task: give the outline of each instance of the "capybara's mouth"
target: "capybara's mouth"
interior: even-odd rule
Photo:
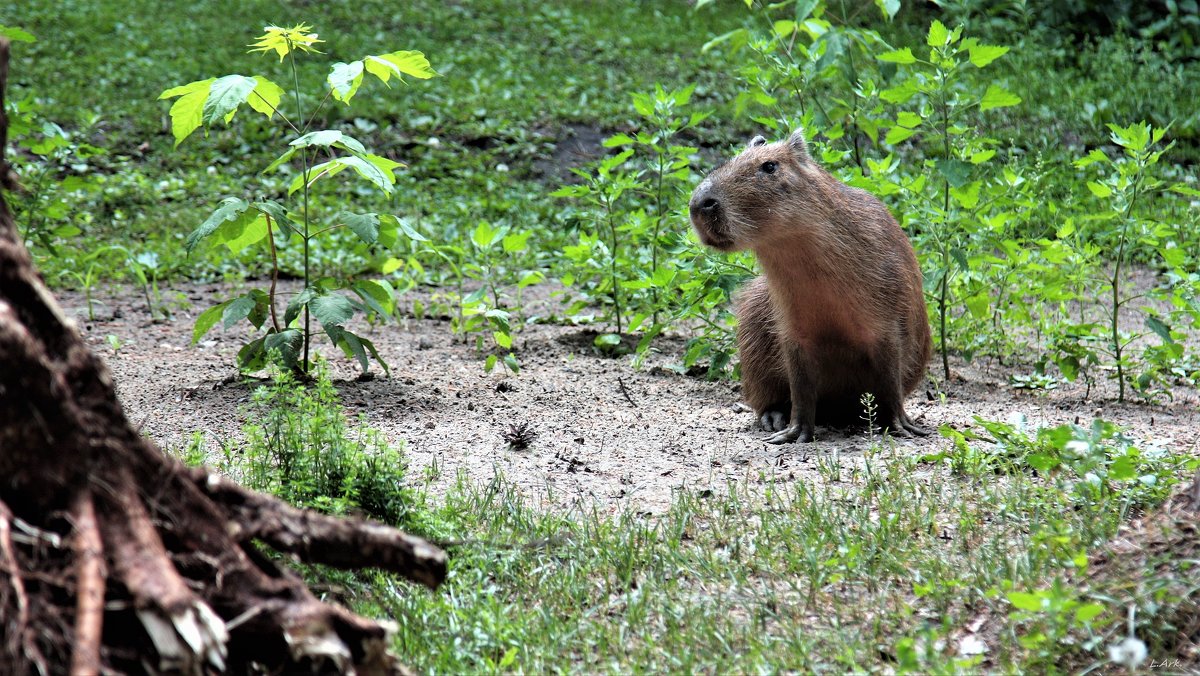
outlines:
[[[723,251],[730,251],[734,246],[733,240],[727,237],[715,234],[707,227],[694,223],[694,226],[701,243],[712,248]]]

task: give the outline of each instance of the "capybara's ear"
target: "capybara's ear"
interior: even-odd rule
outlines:
[[[766,140],[762,135],[757,135],[752,138],[747,147],[752,148],[766,144]]]
[[[797,128],[791,135],[788,140],[788,145],[800,160],[807,160],[811,159],[806,141],[804,136],[804,132],[803,128]]]

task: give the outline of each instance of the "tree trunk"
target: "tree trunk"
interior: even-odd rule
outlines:
[[[433,588],[446,577],[446,554],[426,542],[377,523],[340,519],[298,510],[268,496],[254,493],[204,469],[189,469],[142,437],[126,418],[104,364],[88,348],[41,281],[19,237],[6,202],[0,192],[0,673],[96,674],[102,671],[209,673],[216,671],[274,673],[299,667],[337,672],[388,673],[402,670],[389,651],[388,636],[382,625],[316,599],[293,570],[278,566],[259,551],[262,544],[305,561],[352,569],[369,566],[395,572]],[[6,160],[7,126],[4,103],[9,47],[0,38],[0,190],[15,190],[17,182]]]

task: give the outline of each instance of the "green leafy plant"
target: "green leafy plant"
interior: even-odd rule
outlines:
[[[303,388],[289,369],[272,367],[270,382],[256,389],[247,413],[250,421],[243,428],[245,442],[239,448],[227,447],[220,469],[253,489],[273,493],[296,505],[339,515],[359,510],[378,520],[395,525],[405,523],[414,501],[404,482],[406,465],[403,455],[384,441],[379,433],[362,425],[352,431],[340,407],[339,399],[323,362],[315,361],[312,386]]]
[[[514,374],[519,372],[520,364],[512,350],[515,325],[520,319],[521,296],[524,289],[544,281],[544,274],[539,270],[522,269],[519,256],[528,249],[532,231],[513,231],[506,225],[497,226],[481,220],[471,232],[468,247],[449,244],[436,244],[431,249],[452,272],[455,288],[453,300],[454,312],[451,322],[452,330],[467,339],[474,334],[477,350],[484,351],[485,335],[490,334],[493,344],[504,352],[503,356],[492,353],[486,357],[484,367],[490,373],[501,362]],[[469,279],[479,286],[467,293],[466,284]],[[515,289],[515,299],[510,301],[508,289]]]
[[[390,245],[402,234],[420,241],[423,237],[395,215],[341,211],[319,222],[314,209],[314,190],[339,174],[354,175],[384,195],[391,195],[400,163],[368,151],[364,144],[337,129],[310,130],[326,102],[332,100],[349,105],[368,74],[386,84],[405,75],[423,80],[436,75],[422,52],[397,51],[332,65],[326,81],[327,90],[319,105],[306,110],[296,63],[298,53],[319,53],[315,45],[322,42],[306,23],[289,28],[268,26],[251,51],[272,53],[289,62],[295,111],[291,117],[284,112],[285,89],[263,76],[230,75],[194,82],[164,91],[159,98],[175,100],[170,111],[176,146],[202,126],[207,130],[219,122],[230,123],[243,104],[271,120],[278,118],[292,137],[285,151],[263,170],[263,174],[296,164],[300,165],[286,190],[289,199],[298,194],[298,204],[291,208],[271,199],[226,198],[211,216],[186,238],[189,253],[203,241],[226,246],[232,254],[255,245],[269,257],[271,284],[267,292],[256,289],[207,309],[197,319],[192,340],[197,341],[220,320],[227,328],[246,319],[258,330],[267,324],[267,331],[240,349],[237,362],[245,371],[264,368],[268,351],[277,350],[288,365],[307,374],[310,364],[311,317],[316,319],[332,343],[367,370],[368,355],[387,369],[371,341],[350,331],[346,325],[358,311],[387,317],[391,288],[374,280],[362,280],[348,285],[353,297],[339,293],[343,286],[333,278],[314,279],[311,268],[311,247],[317,236],[345,227],[367,244]],[[302,249],[303,289],[288,302],[281,318],[276,308],[279,250],[295,237]]]
[[[46,117],[42,106],[30,95],[13,102],[9,114],[9,133],[16,147],[12,154],[14,167],[21,177],[24,189],[12,194],[15,217],[22,238],[28,244],[37,244],[52,256],[59,256],[58,243],[79,236],[91,221],[91,214],[80,206],[86,202],[82,196],[100,189],[103,178],[93,171],[93,159],[106,154],[105,150],[83,140],[91,134],[100,121],[98,116],[84,115],[77,129],[69,131]]]
[[[630,221],[627,213],[620,207],[623,196],[644,187],[637,174],[618,170],[633,156],[634,150],[630,149],[596,162],[590,171],[572,169],[573,173],[583,178],[583,183],[563,187],[550,194],[555,197],[570,197],[581,201],[589,208],[588,217],[593,222],[594,230],[580,232],[578,244],[564,247],[564,255],[575,267],[574,271],[563,275],[561,279],[566,286],[582,286],[585,290],[584,296],[569,307],[568,314],[576,314],[593,302],[599,302],[611,309],[610,319],[617,335],[623,334],[628,325],[623,320],[623,302],[622,291],[636,275],[632,269],[636,263],[628,256],[622,254],[623,232],[628,229]]]
[[[1154,167],[1174,144],[1160,145],[1167,130],[1142,122],[1123,127],[1109,123],[1112,141],[1122,149],[1123,157],[1113,159],[1098,148],[1074,163],[1079,169],[1097,166],[1105,170],[1097,180],[1087,181],[1087,188],[1106,208],[1089,219],[1093,229],[1090,239],[1112,254],[1111,269],[1098,268],[1094,271],[1106,292],[1107,302],[1102,306],[1107,316],[1106,341],[1096,344],[1111,360],[1118,385],[1118,401],[1124,401],[1128,371],[1131,365],[1126,348],[1140,335],[1132,335],[1121,328],[1121,310],[1142,295],[1125,291],[1126,276],[1134,254],[1139,251],[1152,252],[1171,268],[1179,269],[1187,262],[1187,254],[1174,245],[1176,232],[1172,226],[1143,215],[1145,204],[1169,186],[1154,175]],[[1162,340],[1158,360],[1169,362],[1182,356],[1185,348],[1166,322],[1152,314],[1145,317],[1145,326]],[[1184,193],[1197,192],[1180,183],[1173,188]]]
[[[932,273],[926,275],[927,290],[932,292],[944,377],[950,378],[948,355],[948,319],[952,302],[952,278],[958,271],[970,271],[969,253],[992,234],[987,221],[976,216],[989,203],[982,167],[996,155],[995,141],[977,134],[967,115],[1020,104],[1020,97],[992,83],[980,94],[967,75],[968,70],[983,69],[1009,51],[1008,47],[982,44],[976,38],[964,38],[962,26],[950,29],[934,19],[927,34],[928,58],[918,58],[908,46],[877,55],[878,60],[908,69],[880,94],[881,99],[899,106],[916,101],[916,109],[900,111],[883,141],[896,145],[923,131],[932,148],[924,164],[931,181],[923,173],[904,185],[923,227],[915,234],[920,249],[931,251]]]

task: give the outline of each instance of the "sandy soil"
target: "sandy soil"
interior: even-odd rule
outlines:
[[[677,362],[684,341],[668,336],[642,370],[633,370],[628,358],[610,359],[593,353],[590,334],[574,326],[531,326],[516,337],[523,368],[518,377],[498,371],[486,375],[474,350],[456,341],[446,320],[411,320],[378,328],[371,336],[392,370],[365,380],[334,348],[318,343],[330,362],[347,414],[381,430],[388,440],[405,447],[414,480],[436,462],[435,489],[448,487],[460,471],[474,481],[486,481],[498,472],[522,488],[534,500],[558,507],[582,506],[650,513],[664,512],[677,488],[724,490],[728,482],[813,481],[818,458],[836,455],[842,463],[860,462],[869,442],[865,432],[820,428],[815,443],[770,446],[739,399],[738,385],[678,375],[662,366]],[[231,290],[217,285],[194,285],[176,290],[192,307],[176,311],[173,321],[151,321],[142,297],[123,287],[99,292],[96,321],[89,321],[81,294],[60,293],[60,299],[93,347],[106,357],[131,420],[163,447],[180,448],[199,430],[215,452],[222,440],[237,439],[255,381],[237,377],[234,355],[247,334],[240,328],[225,333],[218,327],[195,347],[189,345],[194,316]],[[971,427],[975,416],[1004,421],[1023,414],[1032,425],[1087,424],[1095,415],[1122,424],[1134,439],[1186,453],[1199,454],[1200,392],[1178,387],[1173,401],[1163,405],[1115,404],[1115,384],[1096,382],[1088,397],[1082,384],[1063,384],[1048,393],[1019,390],[1009,384],[1010,374],[1030,372],[980,361],[970,364],[954,359],[955,378],[938,393],[926,388],[913,394],[905,405],[911,416],[926,427]],[[538,436],[525,451],[510,450],[501,433],[514,423],[528,423]],[[899,452],[925,455],[949,444],[936,434],[924,439],[894,441]],[[107,338],[111,334],[122,344],[115,353]]]

